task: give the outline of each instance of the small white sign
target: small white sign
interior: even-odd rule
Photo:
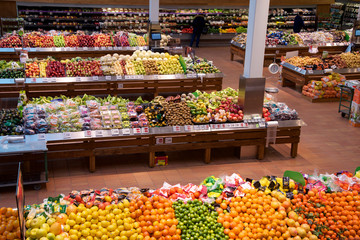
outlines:
[[[40,141],[44,141],[46,139],[45,134],[38,134],[38,140]]]
[[[108,47],[108,50],[113,50],[113,47]]]
[[[111,129],[111,135],[114,136],[118,136],[120,133],[119,129]]]
[[[63,134],[63,138],[66,139],[70,139],[71,137],[71,133],[69,132],[64,132]]]
[[[92,79],[94,80],[98,80],[98,76],[93,76]]]
[[[121,75],[117,75],[116,78],[117,80],[121,80],[122,78],[122,76]]]
[[[106,47],[101,47],[101,50],[106,50]]]
[[[193,129],[197,131],[200,130],[200,126],[199,125],[195,125],[194,124]]]
[[[94,50],[99,50],[99,47],[94,47]]]
[[[111,80],[111,76],[105,76],[106,81],[107,80]]]
[[[124,128],[126,129],[122,129],[123,136],[124,135],[130,135],[130,129],[128,128]]]
[[[156,138],[156,144],[163,144],[164,143],[164,139],[162,138]]]
[[[141,134],[141,129],[139,128],[134,128],[133,130],[134,134]]]
[[[88,50],[88,47],[83,47],[83,50]]]
[[[185,125],[184,127],[185,131],[192,131],[192,127],[194,126],[189,125]]]
[[[81,78],[80,77],[76,77],[76,81],[79,82],[81,81]]]
[[[118,89],[122,89],[123,88],[123,84],[121,83],[118,84]]]
[[[166,139],[165,137],[165,144],[172,144],[172,138],[171,137],[167,137]]]
[[[142,134],[148,134],[149,132],[149,128],[147,127],[145,127],[140,130],[142,130]]]
[[[96,130],[95,133],[96,137],[103,137],[104,133],[103,134],[103,130]]]
[[[85,131],[84,132],[84,137],[91,137],[92,135],[92,134],[91,130],[87,130]]]
[[[173,126],[173,131],[176,132],[180,132],[180,128],[181,130],[180,126]]]

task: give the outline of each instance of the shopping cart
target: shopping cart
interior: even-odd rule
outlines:
[[[341,92],[340,91],[340,96],[339,107],[338,112],[341,112],[341,116],[344,117],[347,115],[348,117],[350,116],[351,106],[353,98],[354,93],[354,89],[350,87],[343,85],[339,85]]]

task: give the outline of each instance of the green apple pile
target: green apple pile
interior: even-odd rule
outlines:
[[[37,217],[36,217],[31,220],[27,220],[25,225],[27,229],[25,235],[27,240],[33,240],[37,239],[44,240],[62,240],[65,238],[65,234],[61,235],[62,230],[61,227],[61,223],[57,222],[55,218],[51,217],[46,220],[46,218],[42,215]],[[61,215],[60,218],[61,220]]]
[[[137,60],[133,61],[134,66],[136,75],[144,75],[146,74],[143,64],[141,60]]]

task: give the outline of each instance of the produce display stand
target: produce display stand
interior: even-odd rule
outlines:
[[[305,70],[285,62],[281,65],[283,66],[282,73],[282,87],[293,87],[296,85],[305,86],[310,80],[317,80],[315,81],[321,80],[321,78],[328,75],[332,72],[335,72],[345,76],[347,80],[360,79],[360,68],[352,68],[336,69],[314,70]],[[335,101],[331,99],[324,99],[320,101]]]
[[[0,98],[17,97],[20,90],[25,90],[29,97],[36,97],[45,95],[50,96],[57,96],[61,94],[68,96],[76,96],[86,94],[99,95],[135,94],[152,94],[154,97],[161,93],[169,93],[192,92],[198,90],[205,91],[222,90],[223,73],[213,73],[211,74],[196,74],[154,75],[137,75],[115,76],[74,77],[52,78],[37,78],[15,79],[0,79]]]
[[[264,65],[270,61],[272,62],[275,58],[280,61],[282,56],[286,56],[287,51],[288,52],[295,51],[299,51],[299,56],[304,56],[315,55],[310,53],[309,52],[309,47],[304,46],[300,46],[293,45],[289,46],[282,46],[266,47],[265,50],[265,55],[264,59],[265,59]],[[347,45],[343,44],[330,45],[329,43],[329,46],[318,46],[318,51],[320,51],[316,54],[321,54],[325,51],[326,51],[330,54],[339,54],[345,51],[347,47]],[[235,60],[234,59],[234,55],[236,55],[243,59],[245,58],[245,46],[246,45],[237,43],[238,42],[231,41],[230,51],[231,55],[231,61]]]
[[[200,44],[201,46],[206,45],[213,45],[211,46],[218,45],[224,45],[228,43],[231,39],[237,35],[237,33],[210,33],[206,34],[202,34],[200,40]],[[176,34],[169,34],[174,38],[180,38],[182,43],[185,44],[189,44],[191,39],[192,35],[191,33],[180,33]]]
[[[11,163],[15,162],[24,161],[24,185],[35,185],[35,188],[39,188],[40,184],[48,182],[48,172],[47,153],[48,149],[45,141],[32,141],[25,138],[27,140],[23,142],[0,144],[0,153],[1,163],[3,164],[7,159],[11,159]],[[34,160],[39,160],[42,154],[44,161],[44,172],[39,172],[39,176],[34,177],[34,173],[31,173],[31,178],[35,178],[35,180],[26,181],[28,170],[31,163],[30,159],[34,158]],[[0,182],[0,187],[16,186],[16,177],[13,182],[9,181],[4,182]]]
[[[39,141],[39,138],[43,138],[47,141],[48,155],[48,159],[59,159],[79,157],[85,157],[89,158],[89,168],[90,172],[94,172],[96,168],[95,160],[96,156],[120,154],[149,153],[149,167],[155,167],[155,152],[170,151],[176,151],[192,149],[205,149],[204,163],[210,163],[211,159],[211,148],[236,147],[236,155],[240,158],[240,150],[241,146],[257,146],[257,159],[264,159],[267,130],[265,122],[261,121],[255,122],[251,120],[242,123],[238,123],[195,125],[152,128],[119,129],[87,131],[66,133],[60,133],[37,135],[26,135],[27,141]],[[297,152],[297,146],[300,140],[300,134],[301,126],[305,126],[302,120],[279,121],[275,144],[291,144],[291,156],[296,158]]]
[[[130,55],[137,50],[148,50],[147,46],[143,47],[77,47],[72,48],[68,47],[40,48],[0,48],[0,59],[5,60],[19,60],[19,56],[20,50],[27,50],[29,58],[35,58],[44,59],[50,56],[60,60],[78,57],[80,56],[84,58],[90,57],[94,58],[103,56],[107,54],[111,54],[116,53],[125,55],[129,54]],[[166,51],[170,50],[168,46],[165,50]]]

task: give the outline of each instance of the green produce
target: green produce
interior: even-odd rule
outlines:
[[[23,121],[21,115],[21,113],[16,109],[4,109],[0,110],[0,134],[1,136],[8,135],[18,135],[22,134],[23,130]]]
[[[198,199],[192,201],[188,201],[186,205],[182,200],[173,203],[173,207],[175,211],[175,215],[179,222],[177,226],[181,231],[181,239],[209,239],[220,240],[229,239],[229,236],[224,233],[224,229],[221,223],[217,222],[218,213],[215,210],[214,206],[207,203],[203,203]]]
[[[65,41],[63,36],[61,35],[59,36],[54,36],[53,38],[55,47],[65,47]]]

